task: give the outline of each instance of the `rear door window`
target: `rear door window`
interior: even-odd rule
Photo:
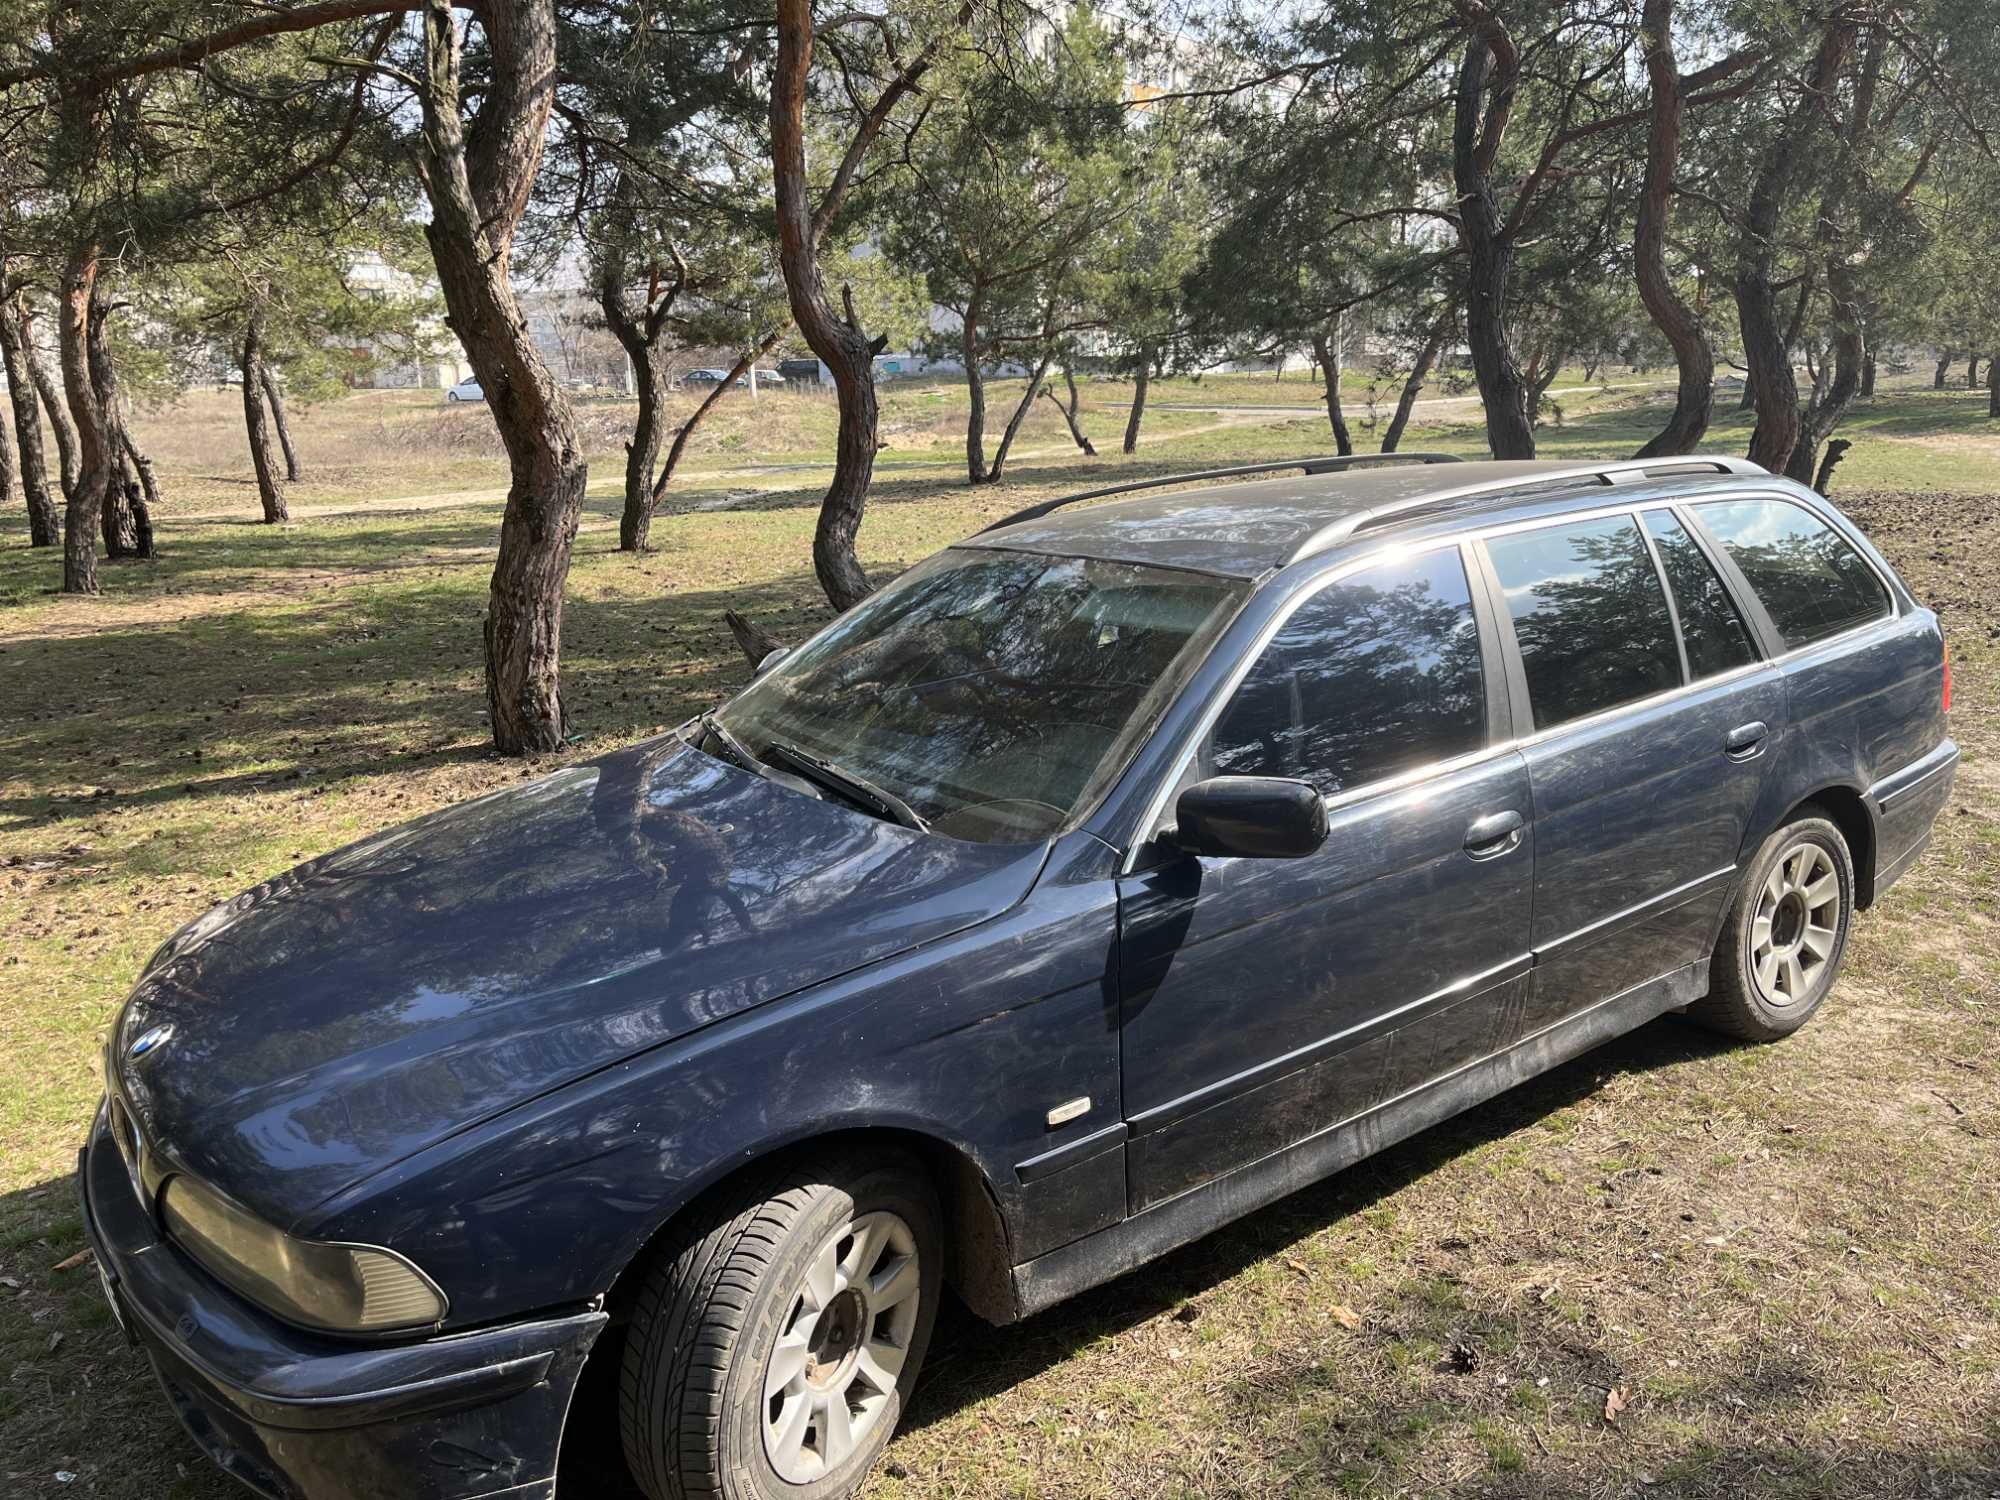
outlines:
[[[1799,505],[1773,498],[1705,502],[1692,509],[1743,573],[1788,647],[1801,647],[1884,617],[1893,607],[1884,585],[1861,555],[1832,528]]]
[[[1757,658],[1750,634],[1719,576],[1700,547],[1670,511],[1656,510],[1645,513],[1645,522],[1658,551],[1673,594],[1692,677],[1697,680],[1750,663]]]
[[[1491,537],[1485,544],[1510,615],[1525,674],[1536,730],[1544,730],[1681,685],[1681,660],[1666,599],[1651,554],[1635,520],[1628,514]]]
[[[1281,628],[1237,691],[1212,733],[1210,757],[1214,773],[1305,778],[1330,795],[1484,747],[1486,714],[1479,638],[1461,553],[1453,547],[1350,574],[1307,600]]]

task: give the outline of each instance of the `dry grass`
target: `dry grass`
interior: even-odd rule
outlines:
[[[1930,856],[1860,924],[1847,973],[1821,1018],[1788,1044],[1740,1049],[1664,1021],[1066,1307],[1000,1333],[949,1312],[908,1427],[873,1488],[885,1498],[1007,1495],[1992,1496],[2000,1485],[2000,712],[2000,545],[1993,516],[2000,475],[1921,449],[1979,498],[1887,492],[1847,502],[1946,621],[1953,644],[1965,769]],[[27,554],[16,517],[0,518],[0,1372],[0,1495],[215,1498],[236,1492],[207,1467],[111,1327],[87,1268],[56,1270],[82,1242],[67,1175],[95,1098],[94,1052],[125,987],[151,945],[215,899],[365,832],[526,773],[484,753],[476,651],[497,510],[490,502],[417,508],[383,498],[491,481],[492,460],[397,444],[397,418],[355,404],[316,415],[310,462],[326,468],[325,515],[285,532],[190,518],[239,475],[224,405],[148,433],[181,509],[163,517],[163,561],[114,567],[100,601],[48,597],[49,559]],[[612,553],[602,473],[578,552],[564,642],[580,757],[668,724],[725,691],[740,671],[718,612],[728,602],[795,636],[822,613],[805,567],[816,495],[807,476],[730,477],[710,468],[655,528],[660,551],[639,560]],[[891,473],[862,532],[867,563],[883,577],[1048,487],[1086,482],[1074,463],[994,494]],[[1193,437],[1152,458],[1258,451],[1245,433]],[[1256,441],[1310,447],[1280,424]]]

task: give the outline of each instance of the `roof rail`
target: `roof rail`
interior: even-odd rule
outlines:
[[[1767,476],[1769,471],[1749,460],[1719,455],[1694,455],[1683,457],[1581,464],[1442,490],[1364,510],[1332,522],[1304,539],[1284,560],[1288,563],[1324,550],[1358,534],[1432,510],[1446,509],[1468,500],[1518,490],[1533,490],[1555,485],[1594,482],[1607,486],[1687,474],[1710,474],[1740,476]]]
[[[1037,518],[1074,503],[1177,485],[1297,470],[1313,475],[1337,472],[1348,468],[1402,464],[1437,464],[1461,462],[1458,456],[1438,453],[1378,454],[1339,456],[1318,456],[1185,473],[1101,488],[1037,503],[992,522],[975,536]]]

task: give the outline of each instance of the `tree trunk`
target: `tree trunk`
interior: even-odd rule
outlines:
[[[1417,360],[1403,385],[1395,412],[1382,440],[1380,452],[1393,454],[1397,450],[1429,373],[1451,331],[1454,320],[1449,312],[1438,318],[1418,355]]]
[[[1877,355],[1871,350],[1865,357],[1862,369],[1860,395],[1862,399],[1873,400],[1876,392],[1877,370]]]
[[[1073,440],[1085,456],[1096,457],[1096,448],[1081,428],[1078,415],[1080,400],[1072,370],[1066,365],[1061,369],[1067,389],[1067,403],[1055,396],[1053,389],[1045,386],[1042,391],[1043,395],[1052,401],[1063,415]]]
[[[1950,366],[1955,360],[1956,351],[1947,347],[1941,352],[1935,367],[1933,389],[1942,390],[1947,387]]]
[[[1823,497],[1829,495],[1831,482],[1834,470],[1842,462],[1852,445],[1848,439],[1835,439],[1827,443],[1823,460],[1818,467],[1811,486]]]
[[[288,417],[282,397],[281,388],[269,363],[260,358],[258,369],[259,382],[269,409],[271,421],[285,461],[286,479],[294,484],[303,478],[303,468],[290,433]]]
[[[1637,212],[1634,247],[1638,288],[1643,305],[1673,350],[1678,370],[1676,405],[1663,428],[1634,455],[1643,459],[1691,453],[1699,446],[1712,418],[1715,357],[1698,314],[1681,298],[1666,268],[1666,248],[1672,220],[1672,198],[1680,153],[1684,100],[1672,34],[1675,0],[1645,0],[1641,26],[1647,48],[1645,60],[1651,87],[1651,122],[1647,161]]]
[[[150,536],[150,511],[160,504],[161,497],[154,466],[149,456],[138,447],[129,422],[123,422],[119,430],[126,466],[133,471],[139,484],[141,501],[146,509],[146,525]],[[148,555],[152,554],[150,540],[147,545]]]
[[[621,552],[649,551],[650,522],[654,513],[653,480],[662,433],[661,410],[667,395],[667,374],[652,345],[643,345],[641,353],[633,356],[637,388],[637,411],[632,435],[625,444],[624,494],[618,542]]]
[[[1002,477],[1006,459],[1017,434],[1054,357],[1045,353],[1031,372],[1026,390],[1010,416],[984,481],[988,483],[998,483]]]
[[[2000,419],[2000,358],[1989,362],[1987,383],[1989,396],[1989,418]]]
[[[264,387],[261,377],[262,355],[262,337],[261,314],[253,313],[247,322],[240,350],[241,390],[247,435],[264,522],[268,524],[290,523],[290,516],[284,493],[284,477],[278,472],[267,415]]]
[[[656,511],[694,433],[727,391],[733,388],[735,382],[754,362],[772,349],[783,334],[782,327],[771,332],[750,352],[740,356],[723,381],[712,387],[697,408],[677,431],[652,486],[650,514]]]
[[[1801,424],[1797,385],[1790,359],[1790,342],[1778,323],[1777,290],[1774,283],[1779,223],[1818,126],[1822,102],[1831,98],[1853,48],[1857,27],[1851,11],[1839,10],[1825,22],[1802,100],[1788,123],[1768,144],[1758,164],[1740,237],[1733,286],[1749,374],[1747,383],[1758,418],[1748,457],[1775,473],[1787,467],[1798,444]]]
[[[102,247],[88,235],[73,247],[63,274],[58,324],[64,387],[70,409],[76,419],[80,461],[76,483],[68,490],[64,532],[64,594],[95,595],[99,590],[95,542],[107,492],[116,481],[112,442],[107,441],[97,390],[91,378],[89,351],[91,322]]]
[[[1143,346],[1140,352],[1140,360],[1135,374],[1134,391],[1123,438],[1122,452],[1129,455],[1136,452],[1147,398],[1153,355],[1151,346]]]
[[[1496,53],[1483,35],[1472,35],[1459,72],[1454,109],[1454,175],[1460,219],[1460,239],[1466,255],[1465,303],[1467,339],[1484,408],[1490,449],[1495,459],[1533,459],[1537,445],[1529,413],[1527,387],[1507,335],[1509,283],[1516,248],[1500,214],[1492,177],[1499,141],[1480,142],[1486,87],[1496,65]],[[1510,96],[1515,85],[1509,79],[1501,85]]]
[[[1341,347],[1345,333],[1338,331],[1331,335],[1322,331],[1314,335],[1314,352],[1321,371],[1324,384],[1324,398],[1338,456],[1350,456],[1354,451],[1341,399],[1341,387],[1344,370],[1344,359]]]
[[[1979,369],[1981,361],[1981,355],[1975,352],[1968,356],[1966,379],[1966,389],[1975,391],[1979,386]]]
[[[143,495],[135,483],[128,486],[123,477],[124,413],[108,337],[108,321],[112,308],[102,281],[97,284],[87,337],[87,361],[102,417],[99,438],[108,448],[104,461],[112,476],[103,496],[101,513],[106,559],[153,556],[151,518],[144,510]]]
[[[0,305],[0,353],[4,361],[19,452],[20,474],[29,517],[31,547],[55,546],[61,541],[61,519],[50,488],[38,408],[38,394],[24,353],[17,305]]]
[[[512,243],[539,168],[554,96],[556,39],[552,0],[526,0],[485,9],[483,88],[468,138],[460,94],[460,43],[450,0],[423,0],[425,64],[421,90],[423,181],[433,216],[425,228],[451,326],[479,379],[508,455],[510,479],[484,629],[487,698],[495,746],[508,755],[559,750],[567,732],[559,676],[564,587],[587,480],[587,469],[572,409],[529,334],[509,277]]]
[[[978,322],[981,311],[981,297],[976,288],[968,302],[961,326],[961,349],[968,382],[968,410],[966,436],[966,453],[969,483],[976,486],[989,479],[984,449],[985,393],[978,338]]]
[[[814,28],[812,0],[778,0],[776,11],[776,54],[770,90],[771,152],[780,262],[794,321],[808,345],[833,374],[840,411],[834,474],[821,506],[814,542],[814,569],[833,607],[845,611],[870,591],[855,546],[879,441],[877,396],[871,364],[880,344],[867,338],[851,308],[843,319],[828,297],[818,259],[820,238],[837,210],[863,155],[900,97],[914,87],[927,68],[938,39],[918,53],[884,90],[859,127],[818,210],[811,206],[805,140],[805,110],[812,60]],[[960,25],[969,17],[970,4],[960,8]]]
[[[58,449],[60,485],[66,500],[73,495],[81,473],[78,433],[65,400],[64,384],[49,367],[35,342],[32,315],[24,299],[19,306],[20,333],[30,376],[50,425]]]

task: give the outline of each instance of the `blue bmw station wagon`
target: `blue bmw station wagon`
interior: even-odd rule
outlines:
[[[679,731],[436,814],[301,866],[198,918],[150,959],[108,1041],[105,1101],[79,1163],[87,1229],[114,1308],[200,1446],[252,1489],[276,1497],[549,1496],[577,1402],[609,1404],[632,1477],[650,1495],[815,1500],[852,1493],[889,1439],[916,1380],[944,1288],[996,1323],[1042,1310],[1667,1011],[1755,1042],[1783,1038],[1824,1003],[1854,920],[1922,851],[1954,778],[1949,669],[1937,620],[1825,499],[1740,461],[1703,458],[1590,467],[1417,458],[1309,461],[1132,486],[1032,508],[915,567]]]

